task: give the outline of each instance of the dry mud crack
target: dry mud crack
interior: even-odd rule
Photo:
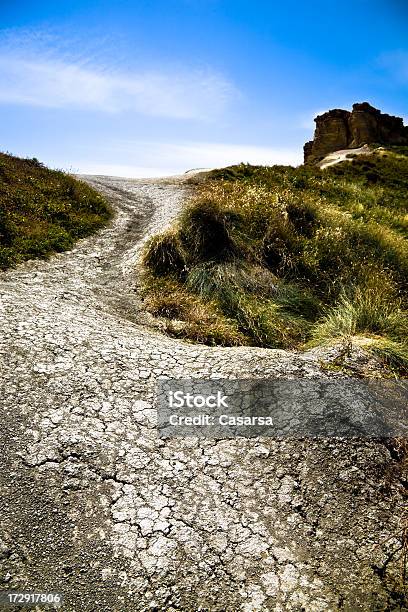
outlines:
[[[179,209],[187,188],[181,181],[143,181],[87,176],[87,180],[109,198],[117,214],[108,228],[47,262],[32,261],[0,275],[0,331],[2,441],[0,563],[1,591],[10,588],[62,592],[65,596],[64,609],[71,611],[208,610],[383,610],[388,600],[380,578],[397,544],[390,536],[398,531],[400,495],[398,480],[392,478],[393,462],[385,446],[376,442],[315,441],[156,439],[154,395],[156,377],[311,377],[320,373],[319,355],[243,348],[226,349],[195,346],[165,337],[143,325],[135,284],[135,264],[145,237],[166,226]]]

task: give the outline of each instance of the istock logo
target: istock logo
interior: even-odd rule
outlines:
[[[174,408],[180,408],[184,407],[195,408],[201,408],[205,407],[212,408],[218,408],[223,407],[228,408],[227,400],[229,396],[223,395],[219,390],[216,395],[195,395],[188,393],[184,394],[181,390],[176,392],[170,391],[168,397],[169,407]]]

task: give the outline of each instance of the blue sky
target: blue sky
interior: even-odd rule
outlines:
[[[332,107],[350,108],[353,102],[366,100],[387,112],[408,117],[408,11],[403,0],[363,0],[287,2],[228,0],[66,0],[37,1],[1,2],[0,73],[0,149],[24,156],[35,156],[54,167],[83,172],[129,176],[152,176],[181,172],[193,167],[213,167],[241,161],[253,163],[301,163],[303,143],[313,135],[313,116]]]

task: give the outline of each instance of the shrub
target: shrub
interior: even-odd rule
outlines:
[[[179,235],[183,246],[189,254],[190,261],[199,262],[208,260],[219,261],[226,261],[234,257],[239,250],[231,235],[231,227],[240,221],[239,215],[222,209],[217,202],[210,199],[203,199],[195,202],[185,210],[180,219],[181,230]]]
[[[145,248],[143,256],[143,263],[152,273],[158,276],[165,276],[171,274],[182,278],[186,268],[185,256],[178,236],[175,232],[168,232],[154,237],[150,239]]]

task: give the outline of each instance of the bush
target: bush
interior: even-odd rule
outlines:
[[[174,275],[182,278],[186,268],[185,258],[181,244],[177,234],[173,232],[168,232],[154,237],[150,239],[145,248],[143,256],[143,263],[152,273],[158,276]]]
[[[189,254],[189,259],[194,262],[199,262],[208,260],[219,261],[226,261],[232,259],[238,252],[238,247],[234,242],[231,235],[232,227],[240,221],[240,215],[222,209],[216,202],[210,199],[204,199],[196,202],[184,211],[180,220],[181,229],[180,238],[182,245]]]

